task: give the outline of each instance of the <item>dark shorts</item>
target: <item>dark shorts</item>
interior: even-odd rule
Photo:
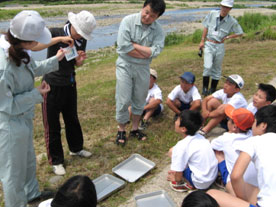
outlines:
[[[191,176],[192,172],[188,166],[183,172],[183,177],[187,180],[188,180],[190,184],[194,187],[195,187],[192,180]]]
[[[218,169],[221,174],[223,183],[225,186],[227,182],[227,178],[229,174],[228,169],[227,171],[225,160],[221,162],[218,164]]]
[[[181,101],[180,100],[181,105],[179,109],[181,111],[188,109],[190,109],[190,103],[185,103]]]
[[[161,112],[161,105],[159,104],[157,108],[155,110],[152,115],[154,117],[158,116]],[[142,116],[144,116],[146,112],[144,109]]]

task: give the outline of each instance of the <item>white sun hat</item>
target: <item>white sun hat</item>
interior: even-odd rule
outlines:
[[[12,36],[18,39],[28,41],[36,41],[41,43],[46,44],[50,43],[52,37],[50,32],[46,26],[45,22],[42,18],[38,12],[31,10],[24,10],[19,13],[11,20],[10,25],[10,32]]]
[[[77,33],[87,40],[90,40],[92,37],[92,31],[95,29],[96,25],[96,21],[92,13],[89,12],[85,10],[84,10],[80,12],[76,14],[75,14],[71,12],[68,13],[68,19],[75,29]]]
[[[237,84],[237,86],[241,89],[242,89],[244,85],[244,81],[242,77],[236,74],[233,74],[229,76],[223,76],[228,80],[233,83]]]
[[[223,6],[227,7],[232,8],[234,4],[234,0],[222,0],[220,4]]]

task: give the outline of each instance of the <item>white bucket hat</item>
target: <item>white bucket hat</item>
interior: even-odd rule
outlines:
[[[234,0],[222,0],[220,4],[223,6],[227,7],[232,8],[234,4]]]
[[[92,37],[92,31],[95,29],[96,25],[96,21],[94,17],[90,12],[84,10],[80,12],[76,14],[75,14],[71,12],[68,13],[68,19],[75,29],[77,33],[87,40],[90,40]]]
[[[19,13],[11,20],[10,25],[10,32],[12,36],[18,39],[28,41],[36,41],[41,43],[46,44],[50,43],[52,37],[50,32],[46,26],[45,22],[42,18],[38,12],[31,10],[24,10]]]

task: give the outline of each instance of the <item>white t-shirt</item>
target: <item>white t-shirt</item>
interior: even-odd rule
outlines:
[[[212,94],[213,97],[218,99],[222,101],[223,104],[229,104],[233,106],[233,107],[237,109],[238,108],[246,108],[247,106],[247,102],[244,97],[240,92],[234,94],[232,97],[228,98],[226,92],[225,94],[223,89],[220,89]]]
[[[196,100],[201,100],[201,98],[200,94],[195,86],[191,86],[193,87],[186,93],[183,91],[180,85],[178,85],[172,90],[168,96],[169,99],[173,101],[176,99],[178,99],[184,103],[188,104],[189,103]]]
[[[194,186],[198,189],[206,189],[213,183],[217,176],[218,169],[217,168],[218,163],[213,150],[212,149],[209,141],[199,134],[195,134],[194,136],[188,136],[181,140],[173,147],[172,154],[171,170],[175,171],[180,172],[184,171],[188,166],[192,172],[191,176]]]
[[[251,158],[257,170],[258,179],[258,183],[260,191],[257,197],[257,201],[260,206],[265,207],[270,207],[275,206],[276,190],[276,167],[275,162],[276,152],[275,148],[276,144],[276,133],[267,133],[262,135],[252,137],[243,142],[237,149],[240,151],[246,152]]]
[[[211,141],[211,145],[213,149],[219,151],[223,151],[225,158],[226,167],[229,173],[228,177],[227,178],[227,184],[230,180],[230,175],[233,169],[235,163],[239,155],[239,154],[236,150],[237,146],[238,146],[243,142],[252,136],[252,134],[251,129],[247,134],[241,133],[232,133],[226,132],[222,135],[216,138]],[[257,172],[252,162],[251,161],[248,167],[244,176],[244,180],[248,183],[249,183],[255,186],[258,186],[257,179]]]
[[[49,199],[47,200],[46,200],[40,203],[38,207],[51,207],[51,203],[53,199]]]
[[[146,104],[148,104],[151,98],[158,99],[160,99],[162,102],[162,92],[160,88],[159,88],[157,84],[154,83],[153,87],[152,88],[148,90],[148,94],[146,98]],[[164,105],[160,104],[161,108],[161,111],[163,111],[163,106]]]
[[[254,115],[257,111],[257,109],[253,104],[253,102],[251,103],[247,106],[247,110],[251,111]]]

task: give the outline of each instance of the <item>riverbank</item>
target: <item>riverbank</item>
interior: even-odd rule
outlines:
[[[55,19],[66,19],[68,12],[78,12],[82,10],[87,10],[92,12],[96,18],[101,17],[97,19],[97,26],[100,27],[108,26],[114,24],[119,24],[123,16],[133,13],[139,12],[142,6],[141,4],[134,3],[130,3],[120,4],[113,1],[111,3],[89,4],[58,5],[48,6],[39,5],[39,4],[21,6],[15,5],[0,8],[4,11],[14,10],[17,11],[27,9],[33,9],[37,10],[41,13],[44,18]],[[167,10],[165,11],[170,11],[182,9],[191,9],[211,7],[218,7],[218,2],[193,2],[171,1],[167,1]],[[201,21],[197,20],[196,21],[182,22],[178,22],[171,24],[166,27],[171,28],[175,28],[175,32],[180,32],[186,34],[190,34],[197,29],[203,28],[202,27]],[[232,9],[231,14],[236,17],[241,16],[246,12],[251,13],[257,13],[269,15],[276,13],[276,10],[264,8],[251,8],[249,7],[244,9]],[[242,1],[240,2],[235,2],[235,4],[244,5],[260,5],[269,6],[275,4],[274,2],[261,2],[256,1],[248,2]],[[202,18],[210,11],[200,11]],[[159,20],[164,20],[171,17],[163,16]],[[62,26],[64,22],[53,25],[54,26]],[[1,22],[6,19],[8,15],[0,19]],[[124,0],[119,2],[129,2]],[[104,18],[111,16],[113,18]]]

